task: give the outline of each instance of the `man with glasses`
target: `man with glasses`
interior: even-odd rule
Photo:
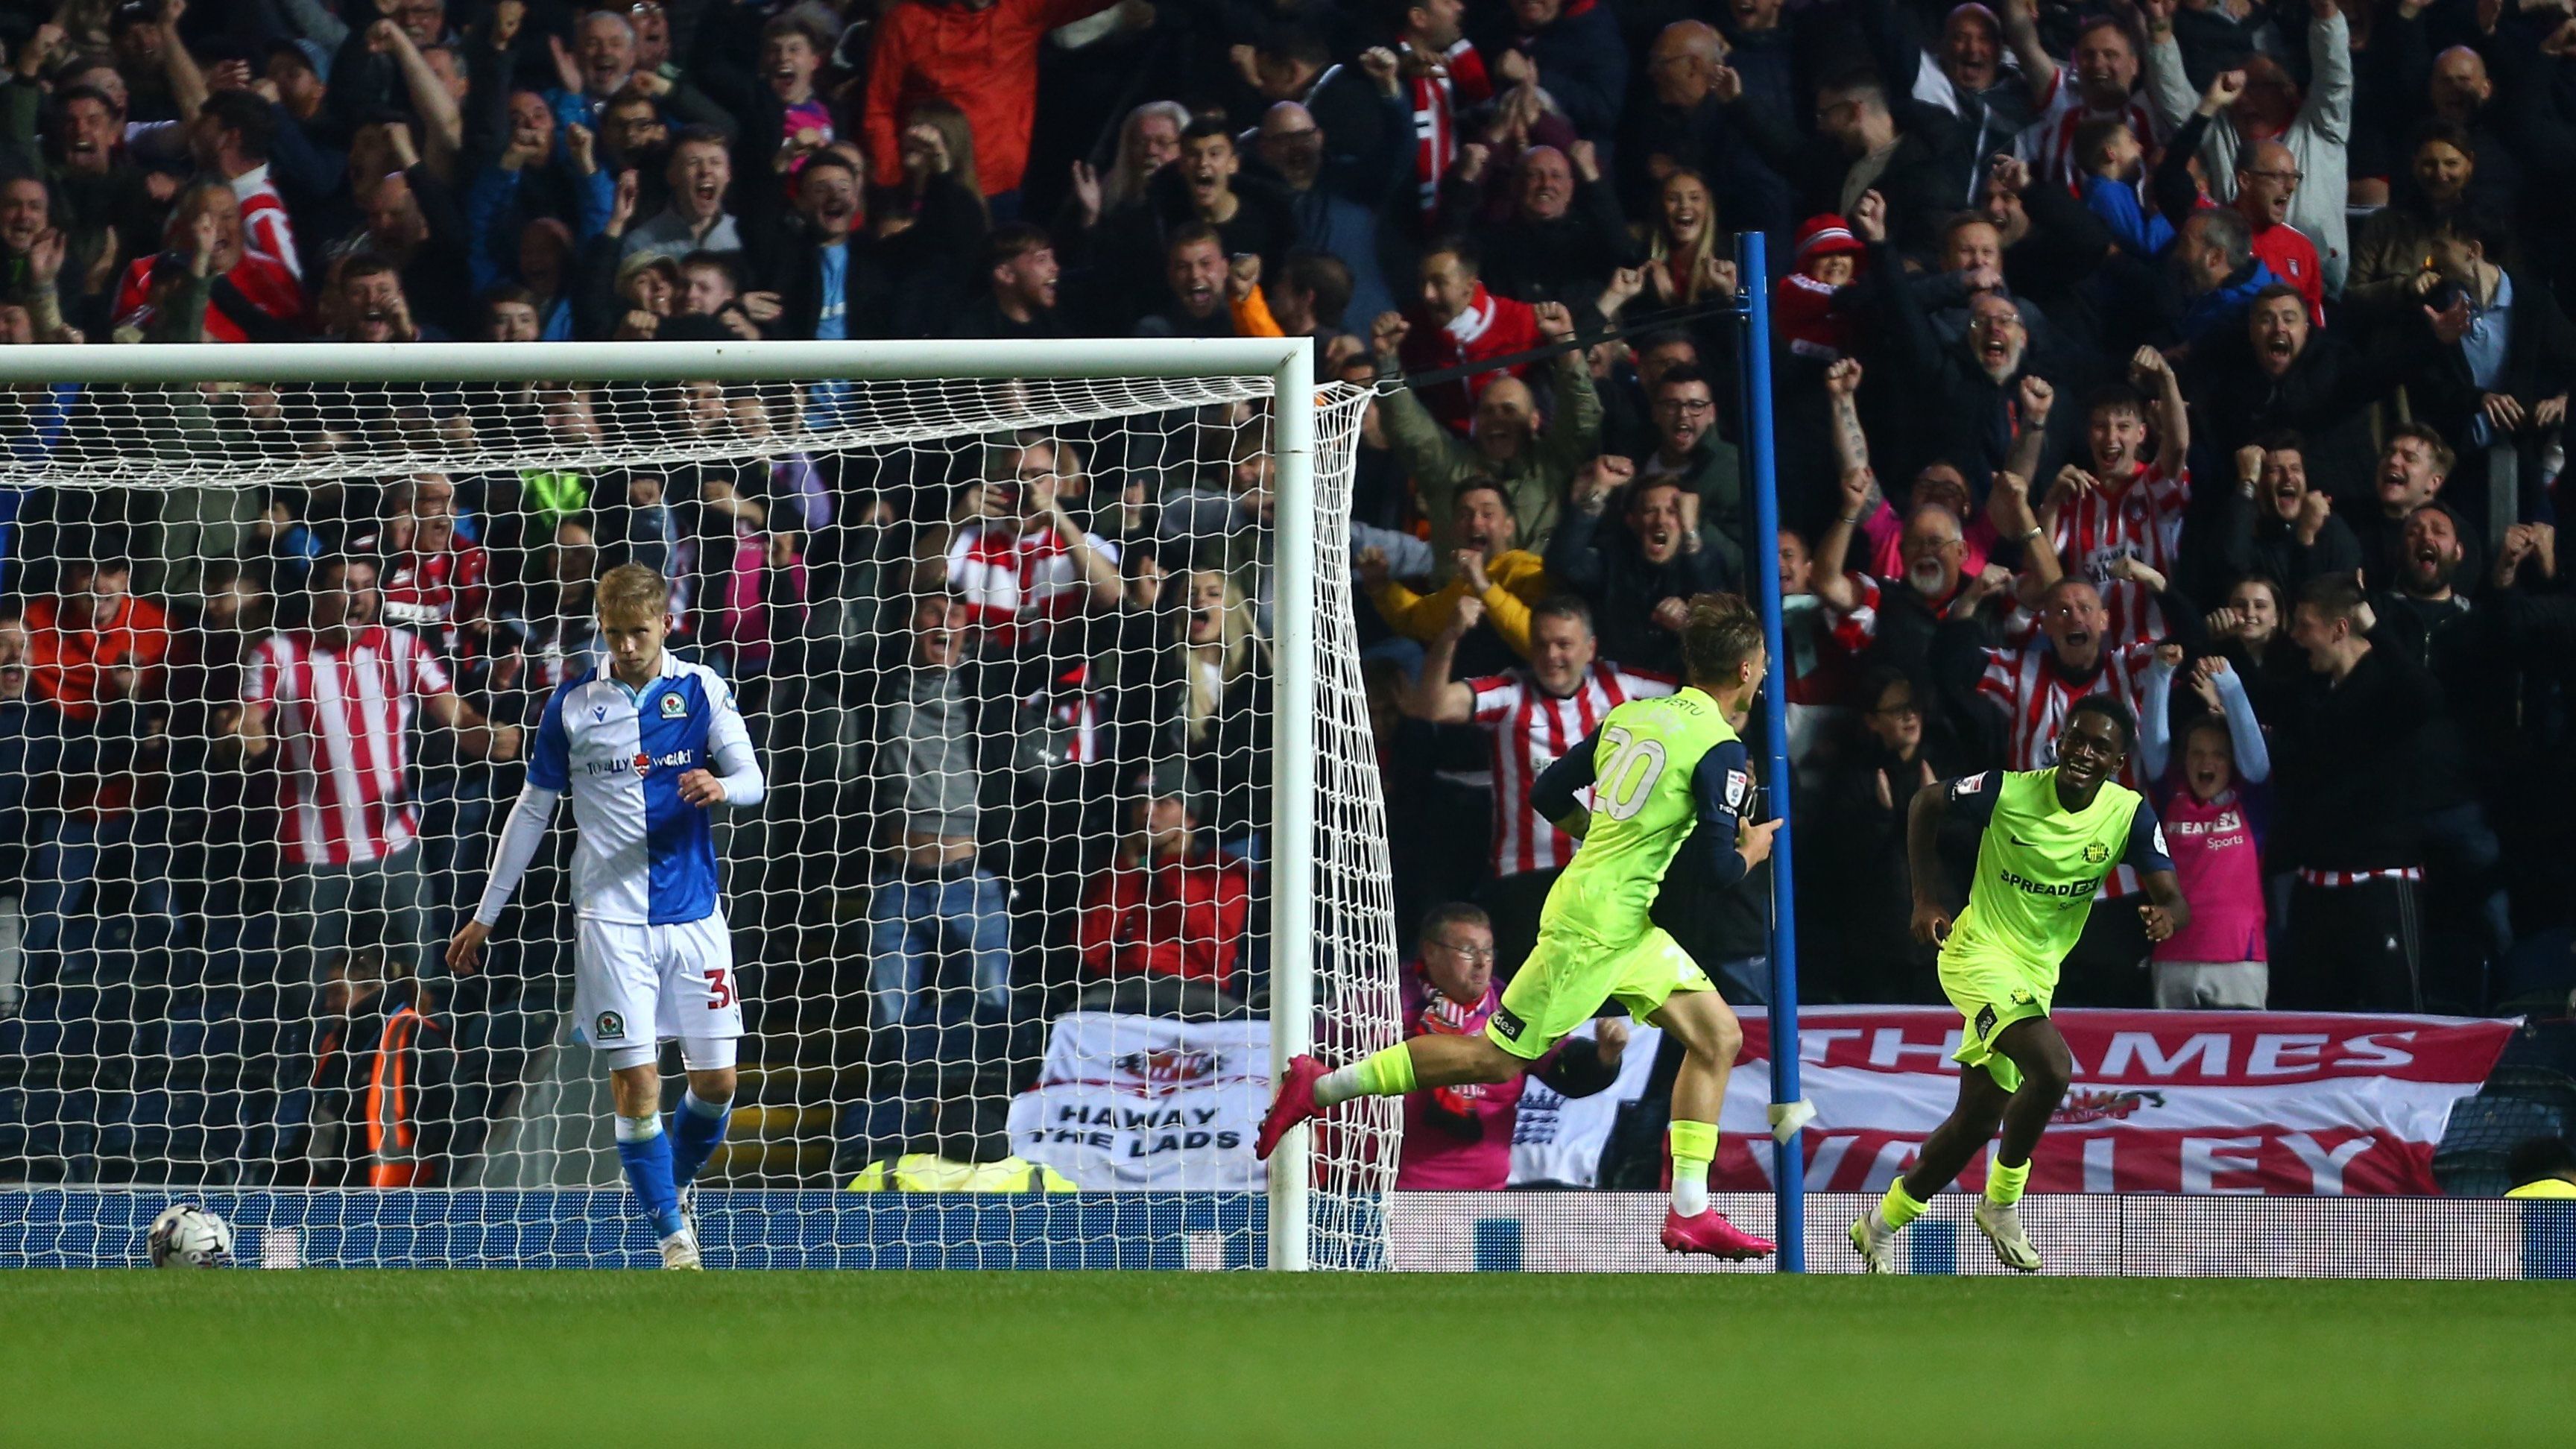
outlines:
[[[2316,244],[2288,221],[2305,177],[2293,153],[2278,141],[2263,141],[2244,149],[2236,175],[2235,209],[2246,219],[2255,256],[2279,277],[2298,289],[2309,304],[2312,322],[2323,325],[2324,272]]]
[[[1507,1187],[1518,1106],[1530,1074],[1569,1098],[1593,1095],[1616,1083],[1629,1033],[1624,1018],[1598,1020],[1592,1038],[1568,1037],[1519,1075],[1498,1084],[1465,1083],[1421,1089],[1403,1097],[1404,1131],[1396,1185],[1400,1191],[1497,1191]],[[1417,957],[1402,974],[1405,1035],[1478,1035],[1500,1006],[1500,991],[1494,980],[1495,949],[1487,914],[1471,904],[1451,903],[1433,909],[1422,926]]]
[[[1712,378],[1697,364],[1669,368],[1657,379],[1649,399],[1656,449],[1637,469],[1639,487],[1675,483],[1693,502],[1684,509],[1705,529],[1708,543],[1720,555],[1727,578],[1742,578],[1749,535],[1738,451],[1719,434]]]
[[[1264,112],[1258,130],[1257,148],[1262,159],[1280,178],[1297,225],[1296,244],[1303,252],[1339,258],[1351,273],[1351,294],[1344,311],[1352,318],[1372,318],[1395,308],[1395,299],[1378,259],[1379,216],[1388,179],[1382,174],[1365,174],[1354,157],[1327,153],[1328,139],[1304,104],[1282,100]],[[1282,302],[1277,284],[1264,284],[1275,316]],[[1285,268],[1264,275],[1286,280]]]
[[[2054,391],[2043,374],[2057,370],[2037,358],[2020,303],[1999,290],[1976,291],[1968,297],[1966,335],[1955,339],[1936,325],[1915,288],[1904,284],[1903,264],[1889,244],[1886,201],[1874,191],[1864,195],[1852,216],[1853,227],[1864,243],[1886,321],[1888,371],[1895,389],[1912,404],[1891,413],[1906,425],[1892,450],[1894,464],[1910,471],[1938,459],[1950,462],[1974,491],[1984,491],[1996,469],[2027,473],[2037,459],[2018,450],[2037,445]]]
[[[2273,275],[2295,287],[2308,304],[2312,323],[2324,324],[2325,273],[2317,243],[2292,223],[2292,213],[2304,210],[2298,198],[2307,177],[2297,153],[2279,140],[2250,140],[2236,151],[2233,200],[2225,205],[2242,219],[2252,257]],[[2158,163],[2151,182],[2156,204],[2169,218],[2182,218],[2213,205],[2203,199],[2189,165],[2196,156],[2208,165],[2203,136],[2227,124],[2219,113],[2249,87],[2249,70],[2228,70],[2215,78]]]
[[[2349,144],[2353,130],[2355,87],[2351,27],[2335,0],[2309,0],[2306,30],[2310,84],[2305,92],[2274,57],[2254,54],[2232,73],[2234,85],[2195,96],[2174,31],[2175,0],[2143,0],[2149,40],[2143,72],[2160,123],[2181,129],[2194,113],[2209,117],[2202,134],[2188,139],[2177,128],[2172,144],[2176,152],[2198,151],[2214,195],[2224,204],[2240,196],[2248,174],[2261,169],[2298,175],[2282,221],[2304,233],[2322,259],[2322,292],[2340,294],[2350,251],[2346,210]],[[2265,143],[2278,144],[2288,163],[2255,159],[2251,154]]]
[[[1628,117],[1616,150],[1620,194],[1633,214],[1648,214],[1667,166],[1719,179],[1727,191],[1729,224],[1737,228],[1786,235],[1795,224],[1790,183],[1751,150],[1728,119],[1716,88],[1720,72],[1727,70],[1728,44],[1710,23],[1687,18],[1663,27],[1647,51],[1643,86],[1633,87]]]

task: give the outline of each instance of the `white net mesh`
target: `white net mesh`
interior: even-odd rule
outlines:
[[[618,563],[648,563],[669,579],[675,658],[711,669],[738,705],[767,782],[759,805],[710,809],[731,961],[698,1006],[742,1009],[736,1110],[700,1179],[699,1233],[714,1264],[1249,1266],[1264,1261],[1262,1180],[1249,1139],[1267,1096],[1272,988],[1290,959],[1313,962],[1314,1036],[1337,1049],[1391,1043],[1398,1017],[1385,822],[1351,613],[1347,498],[1363,393],[1322,388],[1315,413],[1313,650],[1280,657],[1270,379],[1254,375],[1025,381],[280,384],[23,387],[0,402],[6,572],[0,596],[0,1262],[134,1262],[151,1216],[182,1194],[230,1217],[247,1261],[597,1264],[651,1259],[654,1236],[624,1188],[598,1037],[602,997],[576,997],[578,916],[608,909],[569,897],[574,810],[565,807],[472,975],[448,968],[559,688],[600,675],[595,581]],[[1382,1267],[1394,1116],[1353,1111],[1314,1151],[1310,1254],[1317,1266]],[[1274,933],[1273,688],[1291,670],[1314,680],[1312,940]],[[687,849],[656,837],[639,891],[672,900]],[[666,1112],[680,1102],[677,1044],[663,1049]]]

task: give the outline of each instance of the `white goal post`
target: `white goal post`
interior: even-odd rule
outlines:
[[[1267,926],[1243,931],[1246,960],[1266,958],[1269,1070],[1314,1047],[1321,1033],[1336,1052],[1376,1048],[1397,1039],[1396,941],[1383,805],[1362,679],[1352,600],[1351,486],[1363,389],[1316,382],[1313,344],[1305,339],[1160,340],[536,343],[507,345],[477,343],[32,346],[0,350],[0,396],[18,400],[0,430],[38,440],[38,446],[0,451],[0,487],[78,496],[87,489],[155,495],[149,528],[175,554],[160,561],[190,583],[172,589],[174,600],[205,577],[207,564],[233,562],[214,542],[183,558],[172,538],[217,537],[174,532],[171,520],[226,513],[239,521],[270,506],[251,504],[261,490],[326,486],[350,478],[391,491],[424,474],[546,476],[575,472],[595,482],[645,467],[656,469],[721,460],[750,466],[788,457],[902,456],[928,465],[924,499],[959,479],[981,500],[986,483],[1009,482],[988,458],[1018,456],[1044,441],[1053,472],[1069,474],[1068,441],[1087,451],[1103,437],[1129,445],[1123,456],[1184,457],[1194,479],[1234,476],[1237,532],[1226,536],[1228,564],[1258,582],[1224,594],[1223,610],[1253,619],[1266,611],[1270,739],[1266,819],[1249,823],[1242,855],[1229,854],[1224,863],[1257,883],[1256,923],[1266,903]],[[50,955],[40,964],[34,945],[4,945],[16,982],[0,974],[0,1025],[25,1017],[14,1036],[0,1028],[0,1075],[15,1070],[26,1082],[14,1127],[0,1112],[0,1217],[22,1185],[34,1212],[56,1215],[53,1237],[0,1226],[0,1261],[121,1261],[128,1250],[119,1235],[130,1211],[148,1220],[167,1202],[178,1200],[162,1181],[192,1184],[189,1196],[221,1204],[245,1237],[244,1257],[265,1253],[272,1261],[370,1261],[352,1248],[347,1257],[315,1250],[324,1235],[313,1216],[377,1210],[343,1203],[326,1209],[287,1200],[314,1187],[262,1190],[271,1169],[227,1172],[222,1163],[188,1162],[155,1179],[156,1158],[138,1143],[178,1140],[147,1098],[156,1074],[180,1059],[180,1018],[188,989],[159,982],[118,995],[111,978],[130,966],[139,980],[160,968],[133,964],[156,950],[173,957],[212,952],[204,942],[170,947],[141,945],[160,927],[131,923],[154,913],[184,916],[185,907],[141,903],[167,899],[172,882],[137,879],[124,925],[95,903],[72,925],[40,923],[49,909],[69,920],[64,892],[26,884],[16,902],[21,944],[41,939]],[[1266,1199],[1251,1210],[1265,1217],[1266,1254],[1247,1255],[1248,1232],[1194,1266],[1266,1266],[1284,1270],[1386,1266],[1383,1205],[1394,1175],[1397,1117],[1392,1103],[1360,1102],[1318,1144],[1314,1128],[1294,1132],[1268,1167]],[[481,1140],[487,1157],[516,1151],[526,1160],[476,1179],[484,1190],[573,1180],[557,1163],[572,1150],[539,1134],[537,1118],[577,1116],[587,1053],[566,1047],[568,1023],[527,1054],[516,1076],[487,1086],[492,1117]],[[864,981],[868,1012],[884,987],[874,936],[865,952],[849,946],[858,928],[811,903],[782,938],[805,953],[794,963],[794,980]],[[759,1122],[814,1121],[828,1107],[837,1121],[849,1105],[831,1092],[789,1096],[791,1079],[807,1082],[848,1065],[831,1055],[844,1023],[827,1009],[817,1026],[795,1015],[802,1038],[766,1068],[780,1097]],[[444,902],[433,899],[416,907],[435,919],[440,942],[470,905],[508,801],[506,796],[456,839],[455,879]],[[86,1036],[69,1019],[39,1021],[30,971],[51,971],[59,982],[86,982],[84,1000],[128,1002],[129,1018],[101,1018]],[[808,853],[864,836],[872,849],[878,836],[864,821],[836,820],[840,835],[783,829],[773,820],[758,837],[763,843],[803,840]],[[764,859],[761,889],[791,898],[819,879],[827,891],[838,879],[831,864],[805,860],[803,875]],[[720,385],[712,406],[720,414],[725,386],[756,394],[748,405],[735,399],[729,421],[696,430],[684,418],[693,385]],[[10,594],[36,599],[42,573],[65,566],[93,567],[70,556],[11,558]],[[604,1205],[614,1182],[592,1178],[584,1222],[601,1222],[599,1242],[628,1242]],[[1006,605],[993,628],[1015,628],[1007,609],[1018,606],[1023,621],[1044,613],[1029,601],[1040,586],[1005,578]],[[1017,928],[1046,933],[1063,955],[1070,922],[1029,920],[1019,891],[1007,883]],[[951,956],[974,961],[977,989],[983,989],[982,942],[924,948],[934,976]],[[737,1128],[739,1159],[764,1164],[779,1155],[749,1125]],[[1132,787],[1122,780],[1112,825],[1084,822],[1103,851],[1111,845],[1103,831],[1125,829]],[[816,1214],[850,1211],[858,1195],[795,1198],[796,1211]],[[282,896],[273,949],[285,955],[301,925]],[[531,569],[567,546],[529,525]],[[1140,617],[1132,656],[1165,649],[1167,637]],[[271,1141],[228,1117],[210,1142]],[[1089,907],[1094,898],[1073,880],[1039,894]],[[772,1245],[739,1260],[791,1266],[793,1254]],[[398,935],[394,905],[368,909],[391,943]],[[369,1126],[343,1106],[338,1130],[354,1142]],[[808,1187],[839,1189],[849,1175],[838,1161]],[[550,392],[573,399],[561,405],[586,416],[558,428]],[[287,987],[287,1000],[316,986],[317,954],[305,977]],[[1071,583],[1042,586],[1080,592],[1084,562],[1065,563]],[[1125,487],[1151,491],[1133,478],[1181,465],[1137,464]],[[724,1237],[710,1233],[710,1264],[724,1266]],[[1072,705],[1077,735],[1089,729],[1088,702]],[[1095,1186],[1076,1173],[1074,1197],[1090,1198]],[[1196,488],[1222,509],[1222,484]],[[902,629],[891,602],[878,629]],[[923,1031],[947,1031],[936,1004]],[[299,1085],[282,1079],[266,1089],[279,1099]],[[1150,593],[1155,579],[1126,580],[1130,592]],[[561,1060],[550,1075],[536,1064],[549,1050]],[[558,1093],[564,1108],[539,1108],[541,1094]],[[47,1135],[45,1103],[65,1129]],[[56,851],[56,873],[69,873],[67,847]],[[862,988],[825,987],[822,994],[854,997]],[[745,1220],[743,1240],[771,1243]],[[232,740],[204,742],[210,749],[240,751]],[[149,875],[144,855],[135,853],[133,874]],[[506,1256],[466,1254],[459,1261],[501,1261]],[[184,939],[191,928],[184,919],[166,929]],[[1127,518],[1136,517],[1135,492],[1124,495]],[[410,1213],[470,1211],[443,1207],[405,1209]],[[80,1053],[99,1058],[85,1078]],[[203,1035],[207,1023],[189,1019],[185,1029]],[[489,759],[505,758],[493,732]],[[232,500],[223,507],[200,501],[216,494]],[[1026,1261],[988,1256],[944,1261]],[[1050,482],[1050,501],[1071,483]],[[1104,490],[1118,485],[1093,478],[1086,486]],[[1201,787],[1190,775],[1173,792]],[[795,900],[772,903],[794,917]],[[101,1167],[122,1150],[122,1168]],[[744,867],[725,856],[727,876]],[[47,539],[73,536],[67,523]],[[908,1017],[898,1019],[900,1032],[916,1029]],[[173,1021],[154,1022],[152,1013],[166,1011]],[[792,843],[769,845],[792,857]],[[1117,836],[1117,851],[1126,852],[1128,836]]]

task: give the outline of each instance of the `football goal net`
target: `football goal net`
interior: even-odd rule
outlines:
[[[1366,391],[1317,381],[1304,340],[36,348],[0,355],[0,1263],[139,1263],[147,1225],[174,1201],[201,1202],[231,1221],[240,1260],[278,1264],[609,1265],[658,1261],[621,1180],[601,1043],[674,1032],[574,998],[576,917],[607,908],[597,875],[575,875],[566,807],[470,970],[449,947],[482,900],[501,830],[531,773],[634,775],[685,800],[688,759],[649,747],[680,696],[629,691],[645,749],[547,759],[550,706],[613,674],[597,594],[611,570],[648,569],[668,598],[670,670],[704,665],[738,706],[766,781],[756,805],[706,804],[728,955],[705,982],[710,1004],[742,1011],[732,1125],[699,1180],[698,1235],[711,1266],[1381,1266],[1396,1121],[1389,1101],[1357,1102],[1264,1168],[1251,1146],[1277,1062],[1320,1045],[1342,1055],[1394,1042],[1399,1014],[1386,824],[1353,611],[1351,493]],[[618,868],[660,907],[689,892],[664,811]],[[677,1043],[663,1048],[666,1113],[682,1100]]]

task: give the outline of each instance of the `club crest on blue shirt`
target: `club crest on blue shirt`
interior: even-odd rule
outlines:
[[[667,693],[660,697],[660,713],[663,718],[668,719],[680,718],[686,714],[686,705],[681,695],[674,693]]]

